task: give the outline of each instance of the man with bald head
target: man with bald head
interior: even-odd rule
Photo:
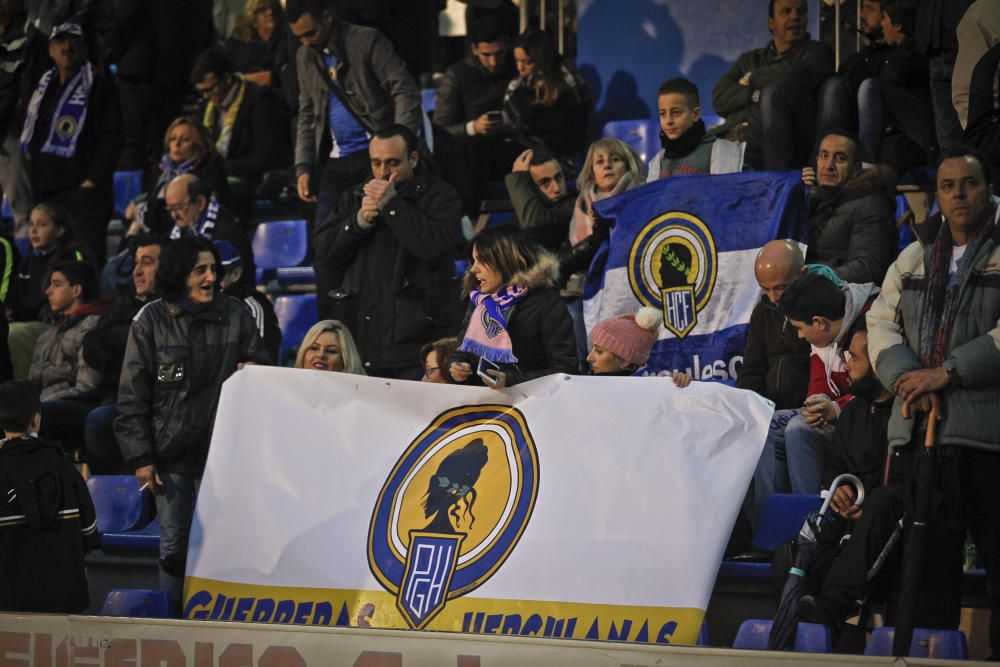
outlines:
[[[766,244],[758,254],[754,270],[756,279],[764,293],[752,313],[744,353],[744,360],[736,382],[737,387],[754,391],[776,403],[776,409],[793,409],[801,406],[806,396],[809,373],[810,344],[798,337],[795,328],[785,325],[784,319],[779,316],[776,306],[784,289],[803,271],[804,259],[797,243],[787,240],[775,240]]]

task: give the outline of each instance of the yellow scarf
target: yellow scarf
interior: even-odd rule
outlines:
[[[218,152],[223,158],[227,157],[228,150],[234,125],[246,92],[246,82],[242,74],[235,74],[238,88],[235,97],[226,110],[222,121],[222,128],[215,145]],[[210,101],[206,107],[203,118],[203,124],[210,134],[214,134],[214,128],[216,120],[216,105]]]

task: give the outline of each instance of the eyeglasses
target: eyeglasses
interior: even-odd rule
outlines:
[[[187,202],[166,206],[165,209],[171,215],[175,213],[181,212],[185,210],[191,206],[192,203],[189,199]]]
[[[196,93],[203,98],[207,98],[212,96],[218,91],[221,84],[221,80],[216,80],[212,85],[206,88],[198,88],[196,85]]]
[[[424,370],[424,377],[430,377],[436,372],[440,371],[442,367],[426,367]]]

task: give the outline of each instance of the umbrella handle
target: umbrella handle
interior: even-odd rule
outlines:
[[[860,479],[854,475],[848,473],[844,473],[835,478],[827,491],[826,497],[819,511],[819,515],[824,515],[832,501],[835,490],[842,484],[850,484],[855,487],[856,497],[854,504],[860,506],[864,502],[865,492],[864,486]]]
[[[937,426],[940,419],[940,414],[937,407],[934,407],[929,414],[924,445],[927,450],[934,446],[936,437]]]

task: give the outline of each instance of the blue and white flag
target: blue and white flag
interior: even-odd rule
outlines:
[[[602,246],[590,269],[583,305],[587,330],[605,318],[637,311],[640,306],[652,306],[663,312],[663,326],[643,374],[659,374],[674,370],[686,371],[699,380],[734,380],[740,367],[751,312],[762,294],[752,272],[756,256],[763,244],[781,238],[803,242],[808,213],[805,191],[799,172],[751,172],[725,175],[696,175],[663,179],[594,204],[597,215],[613,222],[610,243]]]

